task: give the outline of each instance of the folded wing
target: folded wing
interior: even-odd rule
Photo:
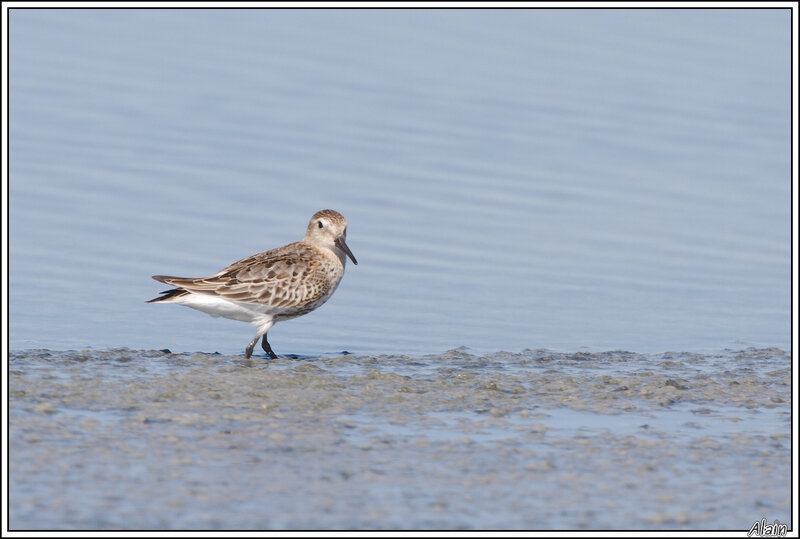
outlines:
[[[320,267],[320,262],[311,249],[299,242],[275,250],[257,254],[238,261],[209,277],[199,278],[187,278],[157,275],[153,279],[179,288],[165,292],[173,297],[185,292],[213,295],[237,302],[267,305],[278,308],[284,308],[304,305],[315,300],[327,292],[328,280]],[[169,298],[163,296],[159,300]]]

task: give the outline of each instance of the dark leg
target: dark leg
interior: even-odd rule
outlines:
[[[259,338],[259,335],[256,335],[256,336],[249,344],[246,349],[245,354],[245,358],[248,359],[251,357],[254,347]]]
[[[270,345],[267,340],[267,337],[266,332],[263,336],[262,341],[262,347],[266,353],[270,356],[271,359],[277,359],[277,355],[273,352]]]

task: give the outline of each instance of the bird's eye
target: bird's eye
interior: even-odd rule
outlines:
[[[318,226],[319,228],[323,228],[323,225],[321,221],[318,221]]]

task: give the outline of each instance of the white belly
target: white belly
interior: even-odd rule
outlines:
[[[260,327],[266,324],[272,325],[273,315],[266,312],[269,306],[230,301],[217,296],[191,293],[175,298],[173,302],[199,310],[215,317],[221,317],[250,323]]]

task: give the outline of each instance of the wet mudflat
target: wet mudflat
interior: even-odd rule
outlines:
[[[268,361],[262,358],[122,349],[83,351],[24,350],[10,353],[10,529],[749,529],[757,519],[778,520],[790,526],[790,354],[773,348],[701,354],[687,353],[639,354],[621,351],[567,354],[543,350],[475,355],[464,349],[423,357],[348,355]]]

